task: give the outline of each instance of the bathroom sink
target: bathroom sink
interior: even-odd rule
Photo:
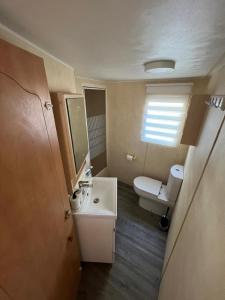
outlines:
[[[117,178],[103,177],[92,177],[93,188],[89,188],[86,196],[80,209],[77,214],[100,215],[117,217]]]

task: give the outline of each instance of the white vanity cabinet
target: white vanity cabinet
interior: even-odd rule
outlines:
[[[81,257],[82,261],[90,262],[113,263],[115,250],[115,232],[117,213],[117,178],[93,177],[91,180],[93,186],[86,191],[83,196],[84,197],[80,209],[73,214],[74,219],[78,232],[78,238],[80,243]]]
[[[80,242],[81,258],[82,261],[91,262],[110,263],[114,263],[115,243],[115,234],[116,218],[113,216],[89,215],[85,214],[81,214],[77,213],[74,218],[77,225],[78,234],[79,242]]]

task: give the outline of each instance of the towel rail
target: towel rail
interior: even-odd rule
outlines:
[[[223,111],[225,110],[225,96],[219,95],[213,95],[215,96],[210,96],[208,101],[206,101],[206,104],[213,107],[218,108]]]

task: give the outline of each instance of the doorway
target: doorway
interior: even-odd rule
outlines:
[[[90,161],[93,168],[92,174],[95,176],[107,167],[107,160],[106,137],[106,93],[105,89],[89,88],[85,88],[84,91],[85,95],[86,107],[87,120],[89,145],[90,153]]]

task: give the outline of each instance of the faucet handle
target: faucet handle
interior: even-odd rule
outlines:
[[[88,184],[88,181],[79,180],[81,181],[78,182],[79,188],[80,189],[86,184]]]
[[[88,167],[85,171],[85,175],[87,176],[91,174],[91,169],[92,171],[93,167],[92,165]]]
[[[91,187],[94,185],[89,181],[79,181],[78,184],[79,184],[79,188],[82,188],[87,187],[85,188],[90,187]]]

